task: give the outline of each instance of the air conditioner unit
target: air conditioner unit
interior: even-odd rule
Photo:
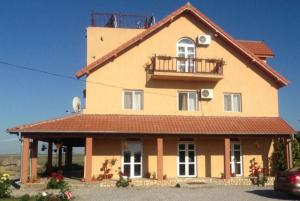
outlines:
[[[201,89],[201,98],[204,99],[212,99],[213,97],[213,89]]]
[[[209,35],[199,35],[197,39],[198,46],[199,45],[209,45],[211,42],[211,36]]]

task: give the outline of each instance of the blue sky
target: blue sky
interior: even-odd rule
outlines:
[[[151,0],[146,1],[136,0],[111,0],[107,1],[93,0],[44,1],[34,0],[36,1],[2,0],[0,8],[0,61],[4,61],[17,64],[34,67],[39,69],[72,76],[77,70],[85,65],[86,59],[86,49],[85,28],[90,24],[90,11],[132,13],[149,15],[154,14],[157,21],[187,2],[180,0]],[[291,81],[290,85],[281,89],[279,94],[280,114],[285,119],[296,129],[300,130],[300,83],[299,79],[300,71],[299,65],[300,61],[299,51],[300,41],[300,17],[299,13],[300,1],[292,0],[253,0],[249,1],[231,0],[199,0],[190,2],[206,15],[234,37],[240,39],[264,40],[276,54],[276,58],[268,61],[272,66]],[[17,137],[7,135],[4,129],[17,125],[65,115],[67,110],[71,108],[71,100],[73,96],[81,96],[84,84],[75,80],[69,80],[17,69],[0,64],[0,72],[1,76],[0,83],[2,90],[0,94],[0,153],[19,153],[20,147],[18,141],[6,141]]]

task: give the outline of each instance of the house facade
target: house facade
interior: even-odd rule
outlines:
[[[76,73],[76,77],[80,79],[86,78],[86,106],[82,113],[55,119],[8,129],[8,133],[20,135],[23,139],[22,182],[26,182],[31,179],[37,177],[36,169],[37,159],[37,141],[49,142],[48,169],[52,167],[52,145],[59,144],[60,165],[62,166],[62,147],[66,148],[66,166],[72,164],[72,147],[85,146],[84,180],[89,181],[101,174],[101,167],[105,160],[115,159],[116,163],[113,167],[114,178],[118,169],[131,178],[143,178],[153,174],[159,180],[164,178],[217,177],[224,175],[227,179],[233,176],[248,177],[250,173],[250,161],[254,159],[260,165],[270,171],[272,167],[270,162],[274,149],[273,144],[278,139],[284,139],[286,143],[285,155],[287,167],[291,165],[289,140],[295,132],[279,115],[278,100],[278,90],[290,82],[267,64],[267,59],[275,56],[264,42],[240,40],[235,39],[188,3],[150,27],[145,28],[107,27],[91,26],[87,28],[87,65]],[[30,177],[29,179],[28,160],[31,154],[32,160]]]

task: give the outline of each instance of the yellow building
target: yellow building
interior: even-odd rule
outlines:
[[[121,23],[121,15],[112,15],[107,24],[97,27],[96,14],[91,26],[87,28],[87,65],[76,73],[77,78],[86,77],[86,107],[82,113],[43,122],[15,127],[7,130],[9,133],[22,135],[23,141],[22,183],[28,181],[29,142],[32,141],[31,179],[36,177],[37,143],[41,141],[49,142],[49,158],[48,168],[51,169],[53,143],[60,145],[59,152],[62,156],[62,147],[66,147],[66,166],[72,164],[72,147],[85,146],[84,180],[90,181],[103,173],[100,169],[105,160],[116,160],[109,177],[116,177],[118,169],[131,178],[155,177],[160,180],[164,178],[195,177],[248,177],[250,173],[250,161],[254,159],[263,167],[270,171],[270,158],[273,152],[273,142],[279,138],[287,140],[296,132],[279,116],[278,105],[278,90],[290,82],[267,64],[267,59],[275,56],[264,42],[240,40],[234,38],[188,3],[155,24],[150,22],[144,26],[141,16],[126,16],[136,18],[134,28]],[[289,155],[288,143],[286,143],[286,156]],[[286,165],[290,165],[289,157],[286,157]]]

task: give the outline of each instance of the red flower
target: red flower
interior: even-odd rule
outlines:
[[[51,174],[51,178],[57,179],[55,180],[58,182],[63,180],[63,175],[59,174],[61,173],[54,172]]]
[[[67,191],[64,193],[68,200],[70,200],[72,197],[72,193],[69,191]]]

